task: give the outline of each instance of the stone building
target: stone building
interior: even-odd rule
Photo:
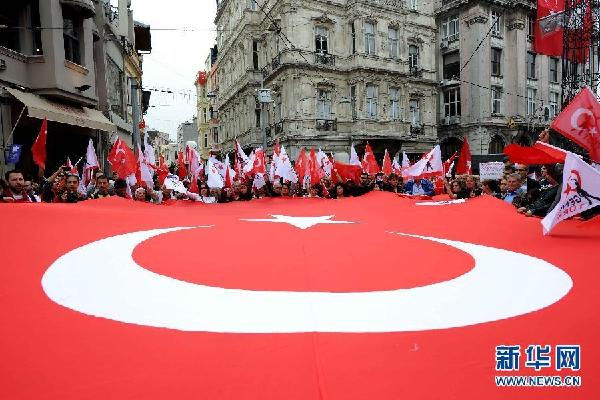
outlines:
[[[197,119],[195,116],[192,121],[188,121],[183,123],[178,126],[177,133],[177,143],[179,150],[185,150],[187,142],[194,142],[196,148],[197,148],[198,132],[197,123]]]
[[[231,152],[236,137],[245,148],[263,145],[263,131],[270,147],[278,137],[294,158],[301,147],[317,146],[343,159],[348,157],[350,144],[364,145],[368,141],[380,157],[386,147],[391,153],[402,149],[410,153],[421,154],[432,147],[437,138],[438,81],[436,67],[437,41],[433,2],[410,1],[406,4],[400,0],[335,0],[326,2],[317,0],[268,0],[261,2],[242,0],[220,0],[216,18],[218,55],[218,93],[216,99],[219,112],[218,141],[223,151]],[[257,88],[270,89],[272,101],[263,107],[257,101]]]
[[[442,145],[443,154],[447,157],[460,148],[463,138],[468,138],[472,154],[482,155],[502,153],[503,147],[512,142],[531,144],[535,137],[560,110],[561,84],[561,59],[536,54],[533,50],[533,44],[536,4],[534,0],[523,0],[486,2],[444,1],[437,0],[435,13],[438,30],[436,60],[440,87],[438,135]]]
[[[197,136],[198,150],[202,159],[208,159],[210,150],[208,141],[209,133],[209,127],[210,115],[209,111],[210,107],[210,99],[208,96],[207,83],[207,75],[206,70],[199,72],[196,77],[195,82],[197,102],[197,130],[198,128]]]
[[[125,64],[131,58],[130,75],[141,82],[141,63],[138,53],[149,48],[149,26],[136,32],[133,27],[132,11],[127,0],[25,0],[0,2],[0,170],[16,167],[5,160],[5,150],[12,145],[22,145],[22,154],[17,166],[31,174],[37,174],[37,168],[33,163],[30,149],[40,129],[42,118],[48,118],[47,161],[46,171],[52,171],[69,157],[74,162],[84,155],[90,137],[94,140],[99,159],[104,162],[108,147],[109,133],[120,131],[120,125],[126,131],[126,121],[131,112],[127,107],[130,103],[127,98]],[[120,61],[115,73],[110,73],[112,58]],[[137,32],[147,38],[146,42],[140,40],[141,47],[136,47]],[[124,121],[116,119],[116,105]],[[131,142],[131,126],[127,142]],[[116,49],[110,49],[110,43],[115,44]]]

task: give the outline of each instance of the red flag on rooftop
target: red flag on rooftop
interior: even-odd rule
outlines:
[[[600,104],[595,94],[591,91],[589,87],[585,87],[553,121],[551,127],[589,152],[591,160],[600,163]]]
[[[40,169],[45,170],[45,166],[47,157],[46,145],[47,137],[47,120],[48,119],[44,118],[38,136],[31,149],[33,156],[33,161],[38,165]]]

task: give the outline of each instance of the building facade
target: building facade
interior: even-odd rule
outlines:
[[[467,138],[473,154],[482,155],[502,153],[504,147],[511,142],[531,144],[537,135],[560,112],[561,94],[561,59],[534,53],[533,45],[536,7],[535,1],[525,0],[509,1],[456,1],[444,2],[437,0],[436,5],[436,22],[438,27],[437,48],[437,65],[440,93],[438,114],[439,126],[438,132],[444,156],[448,157],[461,146],[463,139]]]
[[[17,167],[32,175],[37,175],[38,171],[32,160],[31,147],[40,130],[42,119],[48,118],[47,161],[46,169],[49,173],[65,162],[68,157],[74,162],[84,156],[90,137],[94,142],[102,164],[108,151],[110,134],[119,130],[120,121],[113,117],[108,100],[107,88],[114,77],[108,73],[108,43],[116,41],[129,45],[129,49],[116,49],[125,71],[124,57],[135,59],[130,68],[141,83],[141,64],[135,44],[135,34],[131,31],[124,35],[118,29],[108,32],[106,22],[115,24],[115,12],[133,18],[127,0],[119,0],[118,5],[111,5],[110,0],[25,0],[0,3],[0,136],[0,169],[5,170]],[[127,119],[127,92],[123,83],[119,90],[111,94],[122,109],[122,116]],[[16,165],[5,158],[7,151],[15,145],[21,145],[21,156]],[[125,29],[122,22],[120,28]]]
[[[198,132],[197,122],[197,118],[195,116],[192,121],[188,121],[183,123],[178,126],[177,133],[177,144],[180,151],[184,151],[188,142],[193,142],[195,148],[197,148]]]
[[[436,66],[436,29],[433,3],[404,2],[400,0],[345,0],[323,1],[270,0],[258,3],[252,0],[221,0],[219,4],[216,18],[219,74],[216,101],[219,113],[218,142],[224,152],[232,151],[236,137],[244,147],[257,147],[265,141],[271,147],[277,137],[294,158],[301,147],[315,146],[334,153],[341,159],[348,158],[350,144],[364,145],[368,141],[380,157],[386,147],[391,153],[402,149],[410,153],[420,154],[431,148],[437,137],[438,84]],[[262,103],[257,100],[257,89],[270,89],[271,103]]]
[[[208,159],[210,150],[208,139],[209,135],[209,129],[210,113],[209,113],[211,102],[208,96],[207,84],[208,84],[207,72],[205,71],[200,71],[196,77],[195,82],[197,102],[197,140],[198,148],[201,158]]]

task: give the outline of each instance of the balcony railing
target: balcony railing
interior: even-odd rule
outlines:
[[[332,54],[320,53],[315,53],[315,63],[317,64],[331,66],[335,66],[335,56],[331,55]]]
[[[272,59],[271,63],[271,67],[273,71],[274,71],[280,67],[281,65],[281,54],[278,55]]]
[[[317,119],[316,122],[316,130],[319,131],[337,131],[337,120],[323,119]]]
[[[415,77],[422,77],[423,73],[423,72],[422,68],[418,67],[410,67],[409,70],[409,75]]]

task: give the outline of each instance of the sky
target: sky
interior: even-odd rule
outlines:
[[[183,122],[191,120],[196,113],[196,102],[194,81],[198,71],[203,70],[210,48],[214,45],[216,34],[213,22],[216,14],[216,0],[131,0],[134,20],[150,25],[152,30],[152,54],[144,55],[143,70],[143,87],[149,88],[174,91],[174,94],[152,91],[150,109],[144,118],[149,128],[169,133],[172,140],[176,140],[177,126]],[[159,29],[179,29],[172,31],[165,31]]]

